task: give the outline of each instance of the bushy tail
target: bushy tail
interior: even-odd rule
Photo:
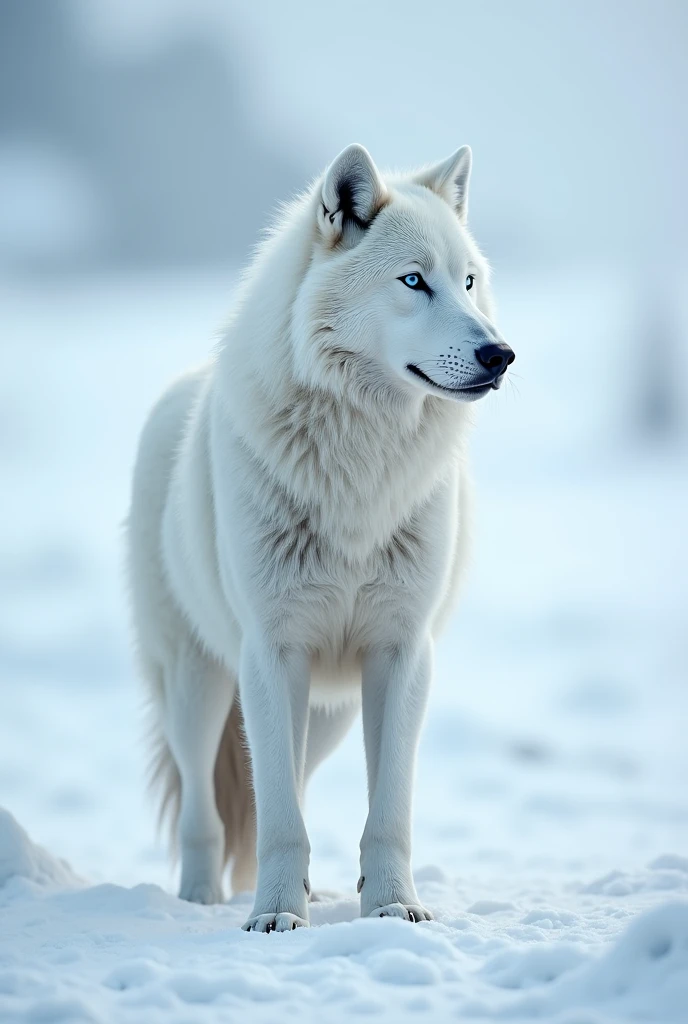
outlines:
[[[238,697],[236,695],[220,743],[215,768],[215,792],[217,807],[225,829],[225,862],[232,860],[231,874],[232,890],[236,892],[255,889],[256,876],[256,828],[255,801],[248,747],[245,736],[243,718]]]
[[[255,822],[255,804],[248,749],[245,738],[242,713],[236,695],[220,741],[214,775],[216,805],[225,830],[225,863],[231,861],[231,880],[233,892],[255,889],[256,868],[255,845],[256,841]],[[151,788],[160,795],[160,822],[169,828],[171,850],[176,854],[176,841],[180,809],[181,781],[178,769],[164,735],[156,728],[153,740],[154,748],[150,776]]]

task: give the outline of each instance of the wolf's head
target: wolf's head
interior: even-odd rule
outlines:
[[[318,185],[311,208],[313,219],[313,252],[296,299],[293,324],[298,375],[339,392],[356,385],[412,397],[424,392],[455,401],[470,402],[499,387],[515,355],[492,324],[488,268],[466,227],[467,197],[472,153],[466,145],[445,161],[407,176],[382,177],[365,148],[351,144],[333,162]]]

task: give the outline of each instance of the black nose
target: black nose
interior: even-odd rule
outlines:
[[[504,373],[509,365],[514,361],[515,355],[512,349],[506,343],[490,343],[482,346],[476,350],[476,356],[481,365],[494,373],[496,377]]]

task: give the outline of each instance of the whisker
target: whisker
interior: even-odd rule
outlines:
[[[508,378],[507,382],[511,389],[511,393],[520,399],[521,395],[520,396],[520,391],[514,381]]]

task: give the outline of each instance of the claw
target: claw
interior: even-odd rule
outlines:
[[[309,923],[307,919],[301,918],[289,912],[279,912],[274,914],[264,914],[248,920],[241,928],[246,931],[262,932],[266,934],[273,932],[283,932],[289,930],[293,930],[300,927],[308,927]]]
[[[370,916],[389,917],[397,917],[415,924],[426,920],[433,920],[433,915],[423,907],[418,904],[409,905],[396,902],[382,907],[378,907],[371,912]]]

